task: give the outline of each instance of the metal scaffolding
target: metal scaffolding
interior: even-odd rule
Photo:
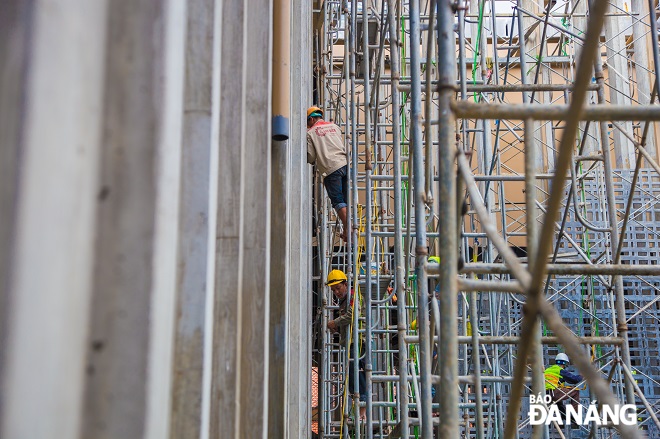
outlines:
[[[660,363],[658,359],[660,267],[660,171],[654,121],[660,120],[657,91],[660,62],[655,2],[493,0],[465,1],[327,0],[316,7],[314,37],[315,101],[343,131],[350,150],[350,237],[345,245],[338,236],[339,223],[318,179],[315,194],[315,324],[314,367],[318,372],[318,402],[313,428],[320,437],[567,438],[660,437]],[[580,392],[580,405],[628,403],[637,406],[637,425],[531,426],[529,395],[545,394],[544,370],[559,352],[566,352],[586,383]],[[341,346],[325,328],[338,306],[324,281],[330,269],[344,269],[359,301],[348,346]],[[347,357],[361,357],[367,386],[366,420],[357,419],[358,389],[348,389]]]

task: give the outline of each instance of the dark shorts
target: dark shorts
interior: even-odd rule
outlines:
[[[347,206],[348,196],[348,167],[346,165],[341,168],[326,176],[323,182],[333,207],[336,211]]]

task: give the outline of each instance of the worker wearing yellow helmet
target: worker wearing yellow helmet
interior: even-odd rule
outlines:
[[[328,274],[326,285],[330,287],[333,294],[339,301],[339,315],[336,319],[328,321],[328,329],[334,332],[340,331],[340,344],[345,342],[347,329],[352,322],[352,318],[353,308],[352,304],[353,300],[348,300],[349,296],[348,291],[347,275],[341,270],[335,269]]]
[[[327,327],[331,332],[340,332],[340,343],[343,347],[346,342],[353,319],[353,309],[354,305],[353,294],[349,293],[347,276],[342,270],[334,269],[328,275],[326,285],[330,287],[333,294],[339,301],[338,317],[328,321]],[[360,401],[366,401],[367,397],[366,380],[364,363],[361,359],[359,362],[359,374],[358,381],[359,387]],[[349,388],[351,394],[354,389],[354,370],[351,359],[347,365],[349,378]],[[364,419],[366,412],[366,407],[360,407],[360,417]]]
[[[323,179],[323,183],[333,206],[343,226],[343,230],[340,235],[343,240],[347,242],[348,230],[347,218],[348,196],[348,157],[341,130],[335,123],[323,121],[323,112],[319,107],[313,106],[307,110],[307,161],[311,164],[315,164]]]

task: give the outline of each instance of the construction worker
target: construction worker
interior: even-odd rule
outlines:
[[[333,332],[339,332],[340,336],[340,345],[345,346],[350,333],[349,329],[352,323],[353,317],[353,309],[354,301],[353,294],[348,292],[348,280],[346,274],[340,270],[332,270],[328,275],[326,285],[330,287],[333,294],[339,301],[338,317],[328,321],[327,328]],[[366,379],[364,371],[364,364],[362,360],[359,361],[359,398],[361,402],[366,402],[367,398]],[[353,358],[348,361],[349,393],[354,390],[354,373]],[[364,420],[366,417],[366,407],[360,407],[360,419]],[[349,358],[351,355],[352,349],[348,353]]]
[[[569,357],[564,353],[559,353],[555,359],[555,364],[545,369],[544,373],[546,394],[551,395],[553,403],[556,403],[561,413],[565,415],[565,402],[568,401],[576,411],[579,403],[579,389],[575,385],[583,381],[583,377],[579,374],[575,374],[565,370],[569,363]]]
[[[348,160],[347,151],[340,128],[335,123],[323,121],[323,111],[318,107],[312,106],[307,111],[307,161],[311,164],[316,164],[318,171],[322,175],[324,185],[333,207],[342,223],[343,229],[340,235],[343,240],[347,242],[348,230],[347,218],[348,196]]]

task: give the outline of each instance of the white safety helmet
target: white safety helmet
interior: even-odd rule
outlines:
[[[559,353],[556,357],[555,359],[555,363],[559,365],[565,365],[569,364],[569,360],[568,356],[564,353]]]

